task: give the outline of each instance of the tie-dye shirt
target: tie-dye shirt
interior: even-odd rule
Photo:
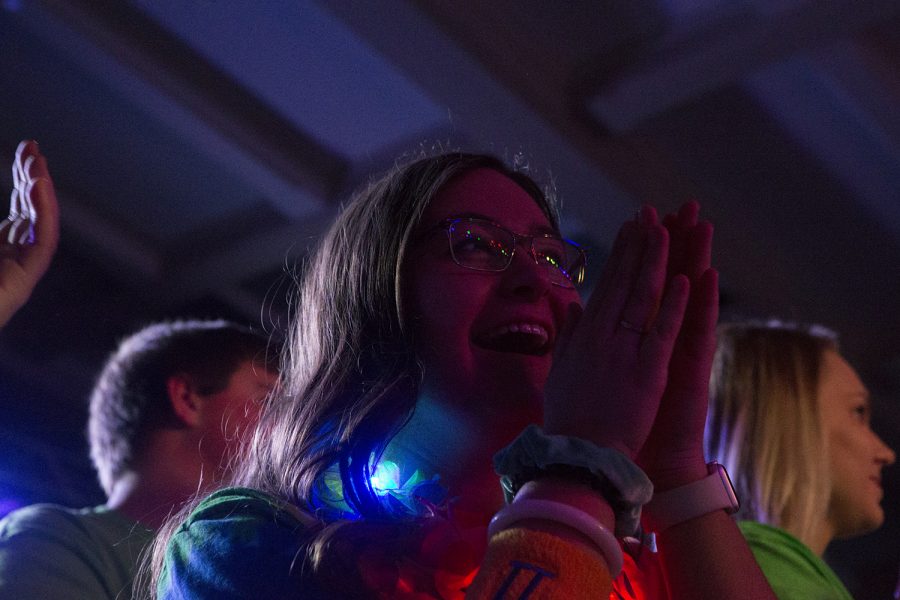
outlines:
[[[170,539],[163,570],[157,589],[160,599],[203,598],[222,600],[253,598],[316,599],[341,597],[332,589],[323,589],[319,579],[311,575],[307,559],[308,546],[320,527],[313,517],[262,492],[243,488],[231,488],[218,491],[201,502]],[[477,573],[435,571],[427,585],[422,585],[420,579],[404,578],[402,565],[399,572],[364,579],[372,582],[372,597],[415,600],[476,598],[517,600],[599,598],[610,597],[611,583],[608,570],[599,554],[546,533],[513,527],[494,536],[489,542]]]

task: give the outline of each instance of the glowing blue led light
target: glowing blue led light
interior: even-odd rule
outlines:
[[[395,462],[387,460],[379,462],[370,480],[372,488],[379,496],[385,495],[392,491],[401,489],[400,480],[400,468]]]

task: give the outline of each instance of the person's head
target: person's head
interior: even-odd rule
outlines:
[[[186,442],[194,444],[203,469],[212,471],[214,475],[224,467],[243,430],[255,424],[259,404],[274,381],[275,357],[265,336],[226,321],[185,320],[153,324],[125,338],[107,361],[91,393],[88,432],[91,457],[104,490],[109,494],[122,476],[157,458],[145,456],[156,435],[164,431],[191,431]]]
[[[559,232],[540,196],[531,196],[526,189],[503,173],[483,167],[464,173],[446,184],[426,208],[406,252],[402,273],[402,299],[417,355],[426,367],[421,392],[431,401],[453,405],[468,403],[480,406],[479,412],[501,412],[517,432],[523,425],[515,416],[523,413],[531,415],[530,423],[540,418],[543,386],[551,365],[551,347],[569,304],[579,301],[574,282],[561,264],[582,265],[579,250],[559,238]]]
[[[839,354],[835,335],[819,326],[807,327],[777,322],[753,323],[721,325],[710,385],[710,405],[707,424],[707,455],[721,461],[728,469],[742,503],[740,516],[783,528],[808,544],[864,533],[880,526],[884,517],[880,504],[883,495],[880,484],[881,469],[894,461],[894,454],[870,428],[868,392],[854,371]]]
[[[480,221],[447,223],[447,219],[479,217],[520,235],[557,234],[557,220],[550,202],[531,178],[511,171],[492,157],[451,153],[399,166],[357,194],[340,215],[305,272],[284,368],[284,400],[272,402],[247,475],[241,482],[276,491],[302,505],[310,500],[316,479],[332,464],[340,467],[345,496],[355,511],[370,516],[384,513],[370,486],[370,463],[405,424],[422,396],[443,403],[451,397],[497,414],[505,410],[507,420],[521,425],[540,416],[534,389],[541,390],[550,362],[550,349],[566,304],[579,299],[573,288],[553,285],[548,266],[539,266],[529,252],[528,241],[519,240],[511,264],[503,272],[472,270],[472,257],[460,253],[486,251],[478,245],[499,233]],[[465,438],[470,432],[457,431],[456,438]],[[538,256],[545,262],[559,258]]]

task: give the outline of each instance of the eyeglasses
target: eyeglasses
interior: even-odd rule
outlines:
[[[551,283],[560,287],[574,288],[583,282],[586,262],[586,254],[583,248],[572,242],[551,234],[527,235],[517,234],[486,220],[471,218],[451,218],[441,223],[447,233],[452,257],[455,263],[462,267],[479,271],[502,272],[511,264],[518,242],[525,242],[531,256],[537,264],[546,268]]]

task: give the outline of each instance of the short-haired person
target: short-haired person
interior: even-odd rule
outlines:
[[[156,541],[158,592],[160,598],[402,598],[608,598],[623,559],[618,537],[635,535],[642,506],[656,489],[667,493],[655,512],[664,582],[677,598],[771,598],[771,592],[719,494],[698,511],[686,499],[711,477],[703,456],[703,435],[717,311],[717,278],[710,266],[711,225],[698,220],[696,203],[661,223],[650,206],[623,227],[598,287],[584,307],[577,292],[584,266],[582,249],[561,237],[552,201],[532,179],[489,156],[452,153],[402,164],[361,190],[347,205],[323,241],[305,274],[279,389],[266,404],[253,441],[230,488],[213,493],[167,525]],[[503,475],[507,504],[495,468]]]
[[[26,507],[7,516],[0,524],[0,600],[130,598],[132,579],[142,552],[164,518],[194,494],[214,487],[228,472],[230,462],[246,430],[255,425],[259,404],[275,383],[277,363],[266,337],[230,322],[218,320],[193,320],[153,324],[126,338],[108,360],[92,391],[88,431],[92,458],[108,500],[102,507],[77,510],[48,504]],[[24,303],[49,264],[58,240],[58,208],[47,164],[34,141],[23,141],[18,147],[13,167],[14,185],[10,214],[0,228],[0,327]]]
[[[854,370],[839,353],[835,336],[824,328],[771,321],[728,324],[720,327],[712,376],[706,442],[708,455],[718,457],[728,470],[742,504],[738,517],[743,519],[739,525],[774,590],[781,600],[851,600],[850,594],[822,558],[830,541],[863,534],[878,528],[883,522],[881,470],[895,461],[895,453],[870,429],[869,393]]]
[[[34,505],[11,513],[0,524],[0,599],[17,598],[115,598],[121,600],[131,598],[131,581],[143,550],[162,521],[195,493],[213,488],[226,474],[244,432],[255,425],[260,404],[273,387],[276,376],[267,337],[224,320],[186,320],[153,324],[126,338],[107,362],[91,394],[88,433],[91,457],[108,500],[103,506],[77,510],[54,505]]]

